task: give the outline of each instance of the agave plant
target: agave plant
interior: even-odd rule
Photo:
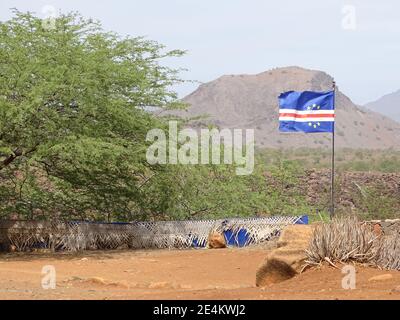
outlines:
[[[368,225],[359,221],[355,216],[348,216],[334,219],[330,222],[319,224],[315,229],[308,248],[306,251],[307,257],[307,263],[312,264],[318,264],[324,261],[333,261],[344,262],[353,261],[363,263],[373,263],[376,258],[379,245],[378,237],[372,231]]]

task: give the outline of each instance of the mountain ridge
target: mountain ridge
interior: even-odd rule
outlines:
[[[385,95],[374,101],[368,103],[363,105],[368,109],[385,115],[398,122],[400,122],[400,89],[396,91]]]
[[[182,100],[189,104],[187,111],[177,111],[172,113],[182,117],[195,117],[206,114],[210,117],[206,119],[192,122],[191,126],[198,127],[208,124],[213,124],[221,128],[255,128],[256,145],[260,147],[285,148],[302,147],[330,147],[332,137],[327,133],[310,134],[296,133],[282,133],[278,131],[279,122],[278,117],[278,97],[280,93],[291,90],[302,91],[306,90],[317,91],[326,91],[332,89],[333,77],[323,71],[307,69],[295,66],[276,68],[256,74],[224,75],[212,81],[202,84]],[[400,124],[384,116],[360,107],[355,104],[337,87],[336,102],[336,143],[338,147],[379,149],[393,148],[400,149]]]

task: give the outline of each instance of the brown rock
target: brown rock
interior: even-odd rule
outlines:
[[[400,293],[400,285],[396,286],[393,290],[392,288],[392,292],[399,293]]]
[[[375,276],[368,279],[368,281],[383,281],[392,279],[394,277],[390,274],[384,274],[376,276]]]
[[[307,248],[313,232],[313,226],[309,225],[293,225],[285,228],[282,232],[277,244],[278,248],[274,249],[259,268],[256,274],[256,286],[262,286],[283,281],[293,277],[300,272],[304,264],[306,257],[305,249]]]
[[[167,282],[153,282],[149,284],[148,288],[153,289],[158,289],[173,288],[173,285],[171,283]]]
[[[209,234],[207,247],[210,248],[226,248],[226,242],[225,238],[223,234],[216,231],[213,231]]]
[[[280,282],[294,277],[297,273],[289,264],[284,261],[275,258],[271,258],[266,260],[264,264],[257,270],[256,277],[256,286],[259,287],[267,286],[267,285]]]
[[[99,277],[93,277],[85,279],[84,280],[83,278],[81,282],[85,284],[96,285],[98,285],[112,287],[129,288],[128,284],[124,282],[118,282],[120,281],[115,282],[113,281],[109,281],[103,278]]]
[[[192,289],[192,286],[190,285],[184,284],[179,285],[179,288],[182,289],[189,290],[187,289]]]
[[[109,283],[106,280],[100,277],[93,277],[83,280],[84,282],[89,283],[97,284],[102,285],[106,285]]]
[[[305,248],[301,247],[296,247],[298,248],[292,247],[283,247],[272,251],[268,256],[267,259],[274,259],[279,260],[286,263],[286,264],[292,268],[297,272],[300,272],[303,266],[306,259]]]
[[[68,278],[62,281],[64,282],[79,281],[83,281],[84,279],[80,277],[76,276],[71,276],[73,277]]]
[[[303,225],[297,224],[299,225],[290,225],[284,228],[282,231],[277,243],[278,248],[287,246],[296,247],[304,247],[304,250],[307,246],[309,241],[310,241],[313,230],[310,225]]]

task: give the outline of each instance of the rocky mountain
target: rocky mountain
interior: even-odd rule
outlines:
[[[240,75],[225,75],[213,81],[200,85],[197,90],[182,99],[190,105],[186,111],[175,112],[175,114],[186,118],[207,115],[207,119],[192,122],[192,127],[198,127],[210,123],[222,128],[255,128],[256,145],[260,147],[290,148],[295,147],[331,147],[331,138],[329,133],[304,134],[300,133],[281,133],[278,129],[278,97],[281,92],[292,90],[310,90],[321,91],[330,90],[332,86],[332,77],[324,72],[295,67],[275,68],[255,75],[244,74]],[[377,149],[384,148],[400,148],[400,124],[390,119],[385,116],[357,106],[345,95],[338,89],[336,99],[336,145],[340,147]]]
[[[365,105],[365,107],[373,111],[378,112],[390,118],[399,122],[400,122],[400,90],[397,91],[393,93],[389,94],[388,94],[375,101],[369,103]]]

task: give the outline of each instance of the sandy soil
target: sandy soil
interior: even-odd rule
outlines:
[[[78,255],[66,254],[0,254],[0,299],[400,299],[400,289],[395,290],[400,284],[400,271],[384,271],[370,268],[356,267],[356,290],[345,290],[341,288],[343,275],[340,270],[330,267],[323,267],[307,271],[287,281],[261,289],[254,286],[256,269],[266,256],[266,248],[248,248],[244,249],[190,250],[166,250],[87,252]],[[42,268],[47,265],[54,266],[56,271],[56,289],[43,289],[41,284],[43,276]],[[369,281],[371,277],[390,273],[389,280]]]

